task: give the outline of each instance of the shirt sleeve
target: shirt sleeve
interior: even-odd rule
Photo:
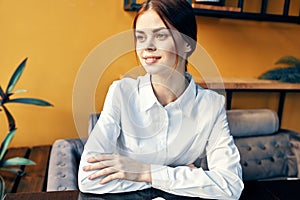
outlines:
[[[204,170],[203,168],[197,168],[193,169],[187,166],[169,167],[167,166],[151,165],[152,187],[171,193],[178,195],[190,196],[213,199],[239,199],[244,186],[242,180],[242,172],[240,164],[240,156],[238,150],[230,133],[227,120],[225,108],[223,107],[218,111],[211,130],[210,136],[207,142],[206,151],[208,170]]]
[[[139,190],[151,187],[148,183],[141,182],[137,182],[122,180],[114,180],[109,182],[105,184],[100,184],[99,182],[102,177],[92,180],[87,179],[90,175],[96,172],[94,171],[86,172],[82,170],[83,166],[88,165],[87,159],[91,157],[99,154],[108,153],[108,154],[117,152],[116,151],[117,140],[120,133],[120,109],[119,111],[120,99],[118,89],[118,83],[114,82],[110,87],[105,100],[104,106],[99,119],[96,124],[89,137],[85,145],[84,150],[82,154],[78,172],[78,184],[80,192],[102,194],[107,193],[117,193],[122,192]]]

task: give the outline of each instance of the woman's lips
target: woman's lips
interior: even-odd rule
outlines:
[[[161,57],[159,56],[146,56],[148,57],[143,57],[143,59],[144,59],[146,64],[149,65],[156,63]]]

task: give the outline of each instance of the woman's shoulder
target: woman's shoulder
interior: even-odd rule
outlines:
[[[115,89],[113,90],[118,90],[124,92],[129,92],[134,90],[138,88],[141,82],[144,82],[146,78],[147,80],[147,75],[143,75],[145,76],[138,76],[137,78],[125,77],[121,79],[113,81],[113,82],[110,87],[113,88]]]
[[[217,92],[210,89],[206,89],[201,87],[202,86],[196,85],[196,89],[197,93],[196,98],[197,101],[202,101],[211,102],[213,104],[218,103],[222,104],[221,105],[225,103],[225,97],[221,94],[217,93]]]
[[[213,90],[205,88],[202,88],[200,85],[196,84],[197,95],[207,97],[223,98],[225,97],[221,94]]]

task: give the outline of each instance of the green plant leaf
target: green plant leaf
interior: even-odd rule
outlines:
[[[29,58],[25,58],[17,68],[13,74],[9,82],[6,90],[6,94],[7,94],[11,93],[19,79],[22,74],[23,71],[26,65],[27,59]]]
[[[281,58],[274,64],[286,64],[290,66],[300,66],[300,60],[293,56],[286,56]]]
[[[10,99],[6,102],[9,103],[17,103],[28,104],[40,106],[54,106],[46,101],[40,99],[32,98],[17,98],[15,99]]]
[[[1,86],[0,87],[0,95],[3,100],[7,97],[6,96]],[[2,106],[2,103],[1,104]]]
[[[24,89],[20,89],[22,90],[17,90],[11,94],[13,94],[24,93],[28,91]]]
[[[4,109],[8,122],[9,126],[9,130],[11,130],[15,129],[15,121],[13,116],[12,115],[4,105],[2,105],[3,110]]]
[[[0,161],[3,160],[4,154],[5,156],[6,151],[14,136],[15,135],[16,129],[11,130],[8,134],[7,134],[2,143],[0,149]]]
[[[14,157],[16,158],[11,158],[4,161],[3,160],[2,166],[5,167],[13,165],[33,165],[37,164],[35,162],[30,160],[26,158],[18,157]]]
[[[19,174],[22,174],[24,172],[19,168],[11,168],[1,167],[0,165],[0,170],[5,171],[11,172]]]

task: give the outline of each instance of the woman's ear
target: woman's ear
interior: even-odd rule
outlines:
[[[192,50],[192,49],[190,44],[186,42],[185,43],[185,51],[183,52],[188,53]]]

